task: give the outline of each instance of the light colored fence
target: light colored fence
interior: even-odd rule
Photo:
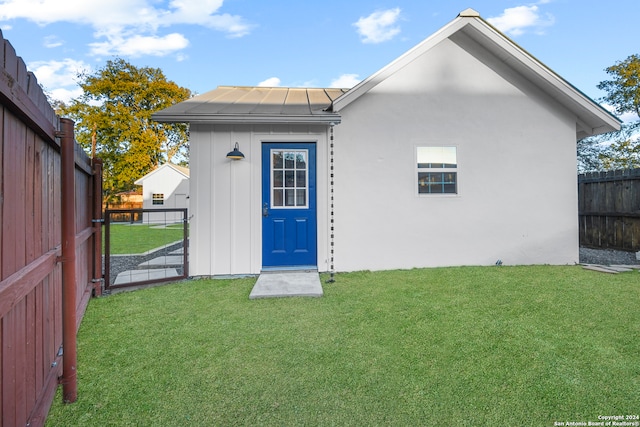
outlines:
[[[100,291],[101,266],[100,241],[100,223],[92,220],[99,217],[101,201],[101,165],[99,161],[91,161],[73,140],[73,122],[57,117],[32,73],[28,72],[22,59],[18,57],[12,45],[0,35],[0,362],[0,426],[43,426],[61,376],[66,399],[75,400],[75,334],[92,292]],[[62,186],[62,177],[67,175],[66,183]]]

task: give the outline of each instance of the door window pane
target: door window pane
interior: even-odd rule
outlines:
[[[285,192],[285,206],[296,206],[295,201],[295,190],[291,189],[286,189]]]
[[[285,173],[285,186],[288,187],[294,187],[295,185],[295,181],[294,179],[295,175],[295,171],[291,170],[286,170]]]
[[[283,206],[283,190],[281,189],[274,189],[273,192],[273,196],[272,205],[280,207]]]
[[[279,188],[284,186],[283,183],[283,171],[279,170],[274,170],[273,173],[273,187],[275,188]]]
[[[297,170],[296,173],[296,187],[302,188],[306,188],[306,171],[304,170]]]
[[[306,190],[302,189],[298,189],[297,191],[296,189],[296,197],[297,195],[296,204],[298,206],[302,206],[306,205]]]
[[[298,152],[296,155],[296,169],[306,169],[306,152]]]
[[[280,151],[274,151],[272,155],[273,155],[273,168],[276,169],[282,169],[283,165],[283,153]]]
[[[294,169],[295,167],[294,158],[295,160],[295,153],[291,152],[285,152],[284,158],[285,160],[285,169]]]

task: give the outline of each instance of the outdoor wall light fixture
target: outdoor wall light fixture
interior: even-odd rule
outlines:
[[[233,151],[227,153],[226,157],[233,160],[240,160],[245,158],[243,157],[245,157],[243,153],[239,151],[239,147],[238,142],[236,142]]]

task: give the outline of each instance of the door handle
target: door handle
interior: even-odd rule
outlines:
[[[269,212],[268,211],[268,204],[266,203],[263,204],[262,213],[263,217],[268,217]]]

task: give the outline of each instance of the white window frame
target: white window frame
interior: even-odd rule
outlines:
[[[270,157],[270,201],[271,209],[309,209],[309,174],[310,170],[309,159],[309,149],[300,149],[292,148],[294,149],[280,148],[271,148],[269,153]],[[305,185],[304,189],[306,193],[305,201],[305,205],[291,206],[274,206],[274,179],[273,175],[274,169],[274,159],[273,152],[281,152],[285,153],[289,152],[298,153],[305,153],[306,164],[305,175]],[[295,191],[302,188],[295,186],[291,189]],[[287,178],[283,176],[283,184]],[[283,193],[283,203],[286,197]],[[287,187],[281,187],[286,191]],[[297,172],[297,169],[293,170]],[[297,182],[297,177],[295,177],[295,178]],[[285,161],[283,157],[283,162]]]
[[[415,154],[414,163],[415,169],[414,178],[416,195],[420,197],[427,197],[431,198],[436,197],[456,197],[460,195],[460,184],[459,180],[460,176],[459,165],[459,151],[457,146],[453,145],[421,144],[415,145]],[[451,193],[438,192],[438,193],[420,193],[419,173],[431,173],[455,173],[456,178],[455,183],[455,192]],[[421,148],[451,148],[455,149],[455,155],[456,167],[419,167],[419,152]]]

